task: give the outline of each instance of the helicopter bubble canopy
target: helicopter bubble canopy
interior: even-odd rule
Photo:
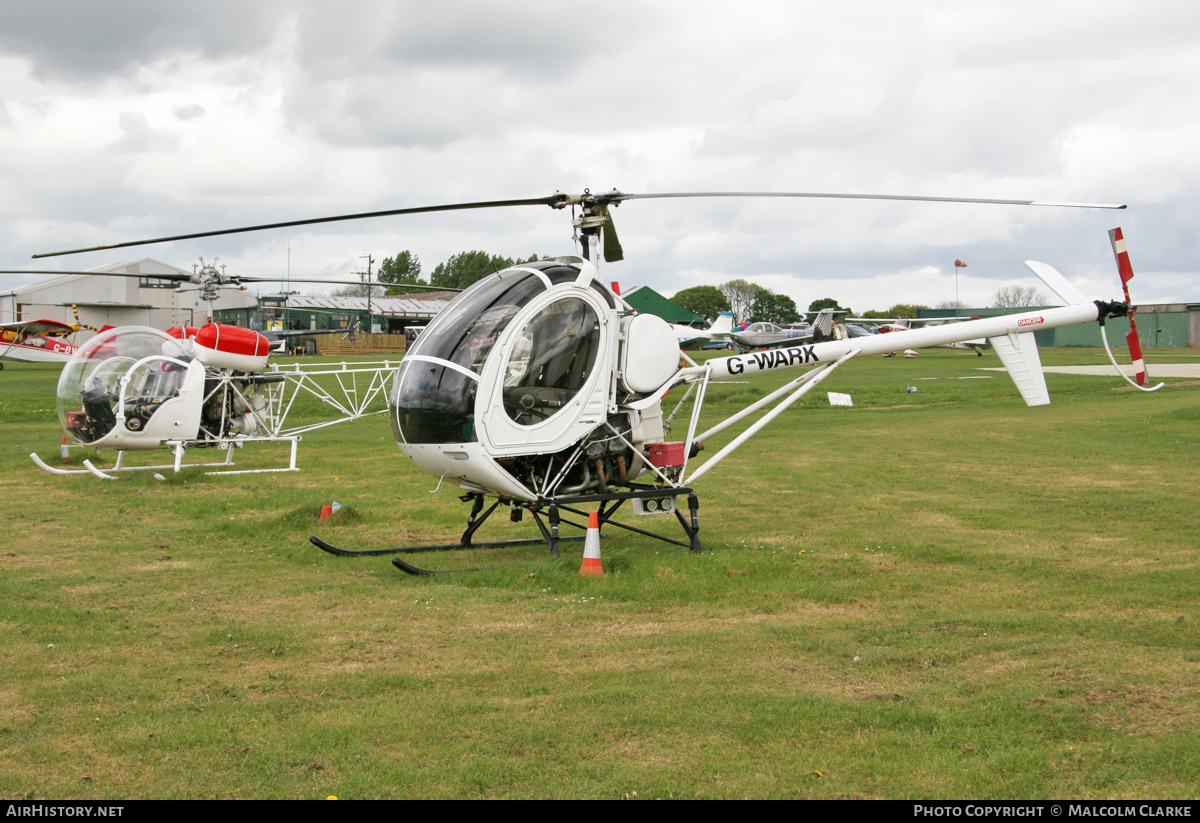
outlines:
[[[430,323],[398,369],[390,397],[390,416],[396,438],[405,453],[429,472],[456,479],[463,487],[500,488],[520,499],[531,495],[498,461],[533,448],[553,453],[575,441],[581,426],[588,431],[604,421],[609,381],[602,379],[615,351],[615,335],[607,333],[618,304],[611,291],[595,280],[593,264],[579,259],[542,261],[513,267],[476,282]]]
[[[200,403],[189,396],[203,389],[203,367],[186,351],[186,343],[150,327],[130,326],[111,329],[98,334],[79,348],[63,369],[57,388],[57,413],[64,433],[78,444],[119,448],[155,448],[165,439],[178,438],[198,423]]]
[[[564,262],[549,260],[509,268],[476,282],[430,323],[412,348],[397,373],[391,395],[391,418],[399,443],[461,443],[478,441],[474,415],[480,377],[498,339],[524,307],[554,286],[578,280],[582,269],[593,269],[587,261]],[[611,308],[613,298],[594,280],[591,291]]]

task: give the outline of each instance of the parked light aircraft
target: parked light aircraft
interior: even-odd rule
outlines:
[[[679,197],[822,197],[1119,208],[1123,206],[944,198],[788,193],[631,194],[614,192],[409,208],[122,243],[114,247],[346,219],[438,211],[534,205],[580,210],[573,222],[580,234],[581,254],[516,265],[476,282],[432,320],[395,372],[388,397],[389,417],[400,450],[427,473],[458,486],[473,507],[466,530],[454,546],[367,550],[370,555],[503,544],[472,542],[474,533],[500,505],[508,508],[514,521],[529,511],[550,549],[556,553],[562,512],[583,514],[580,505],[600,503],[599,521],[699,550],[698,498],[691,486],[775,418],[852,358],[984,337],[990,339],[1028,405],[1050,402],[1032,331],[1127,315],[1130,301],[1090,302],[1049,265],[1030,262],[1029,267],[1069,306],[926,328],[719,357],[699,365],[680,351],[675,329],[654,315],[635,314],[603,277],[603,264],[623,258],[609,209],[627,201]],[[711,382],[763,371],[810,366],[794,380],[708,430],[698,430],[706,391]],[[613,516],[626,501],[636,514],[673,514],[686,534],[683,542],[615,521]],[[697,468],[689,465],[709,439],[755,414],[756,421]],[[693,404],[683,437],[669,438],[672,420],[690,397]],[[149,373],[145,366],[182,359],[166,353],[129,364],[134,379]],[[675,387],[686,391],[672,412],[664,413],[663,397]],[[90,388],[87,382],[66,386],[72,402]],[[313,537],[313,542],[333,553],[356,554]],[[397,557],[393,563],[411,573],[424,573]],[[687,497],[689,517],[676,506],[679,497]],[[495,501],[483,512],[485,497]]]
[[[680,349],[684,351],[697,351],[714,342],[728,339],[728,334],[733,328],[733,312],[722,312],[708,329],[698,329],[676,324],[670,324],[675,333]]]
[[[78,326],[45,319],[28,321],[16,321],[0,324],[0,360],[5,359],[24,362],[67,362],[73,354],[77,347],[63,339],[79,330]],[[0,361],[0,370],[4,365]]]
[[[819,312],[811,325],[806,328],[785,328],[769,322],[757,322],[747,325],[745,329],[730,332],[728,336],[730,340],[743,349],[765,348],[800,345],[804,343],[832,339],[840,335],[834,320],[839,311],[824,309]]]
[[[901,331],[906,331],[918,326],[934,326],[949,323],[956,323],[979,318],[848,318],[857,323],[870,323],[877,324],[878,332],[884,334]],[[956,341],[937,346],[941,348],[950,348],[971,351],[981,357],[983,350],[989,347],[988,340],[981,338],[970,340]]]
[[[698,330],[683,326],[673,325],[682,350],[687,351],[698,350],[713,342],[724,341],[743,349],[765,348],[800,345],[818,339],[830,339],[839,335],[838,327],[833,321],[836,311],[826,309],[819,312],[812,325],[807,323],[786,327],[763,321],[746,324],[736,330],[733,326],[733,312],[723,312],[716,322],[707,330]]]

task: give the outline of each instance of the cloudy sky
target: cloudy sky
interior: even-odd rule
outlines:
[[[904,301],[931,304],[955,298],[954,259],[968,262],[957,284],[967,305],[986,305],[1000,285],[1039,285],[1021,262],[1032,257],[1053,264],[1091,296],[1113,298],[1120,294],[1106,229],[1123,226],[1136,273],[1135,301],[1200,300],[1200,5],[1184,2],[802,2],[380,2],[111,0],[102,3],[7,0],[0,40],[0,268],[87,268],[148,255],[182,267],[218,255],[233,273],[272,276],[294,276],[351,276],[368,252],[378,258],[410,248],[429,269],[455,252],[476,249],[512,256],[572,254],[569,217],[544,207],[389,218],[30,261],[36,252],[273,221],[441,203],[541,196],[561,190],[846,192],[1127,203],[1128,211],[822,200],[627,202],[614,212],[627,259],[608,268],[608,278],[668,292],[743,276],[807,303],[830,295],[860,311]],[[0,275],[0,290],[32,279]]]

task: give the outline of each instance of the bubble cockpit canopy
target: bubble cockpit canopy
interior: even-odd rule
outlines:
[[[556,260],[547,260],[513,267],[476,282],[428,325],[397,372],[390,399],[391,418],[398,441],[408,443],[464,443],[478,441],[474,417],[479,378],[497,340],[525,305],[554,285],[576,280],[581,267]],[[574,337],[584,328],[591,339],[596,321],[593,313],[585,317],[573,303],[572,323],[566,322],[564,310],[550,310],[537,327],[545,333],[521,342],[520,361],[510,365],[507,382],[516,383],[529,371],[528,382],[534,380],[530,357],[540,354],[530,348],[543,337],[547,338],[546,350],[539,355],[548,362],[566,343],[575,343]],[[611,300],[602,287],[593,282],[592,289],[611,305]],[[556,332],[556,346],[548,343],[552,334]],[[577,370],[586,376],[591,365]],[[595,360],[594,342],[588,355]]]
[[[112,432],[124,404],[132,406],[132,400],[143,396],[166,397],[178,392],[178,383],[183,369],[178,359],[186,356],[179,341],[161,331],[147,327],[127,326],[104,331],[82,345],[63,369],[57,388],[57,412],[63,431],[78,443],[93,444]],[[128,425],[127,419],[127,426],[132,432],[138,424]]]

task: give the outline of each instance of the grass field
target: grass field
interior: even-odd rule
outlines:
[[[456,540],[467,508],[399,455],[382,416],[314,432],[301,445],[301,473],[219,478],[136,476],[114,482],[44,475],[26,455],[57,456],[54,368],[10,363],[0,375],[0,474],[6,538],[0,550],[0,794],[7,798],[623,797],[1197,798],[1200,781],[1200,593],[1197,491],[1200,486],[1200,385],[1177,379],[1153,396],[1122,389],[1117,378],[1048,375],[1052,406],[1027,409],[1004,373],[976,371],[999,358],[933,350],[914,360],[872,358],[849,364],[698,484],[704,554],[696,555],[631,534],[605,536],[603,579],[580,578],[578,543],[556,562],[535,549],[423,556],[422,566],[502,565],[498,571],[423,579],[404,576],[383,558],[337,559],[309,545],[309,533],[355,548]],[[714,421],[795,376],[781,372],[710,389],[707,419]],[[1100,363],[1103,352],[1049,349],[1046,364]],[[532,535],[529,520],[489,528],[481,538]],[[353,513],[317,525],[319,507],[336,499]],[[855,408],[829,408],[825,390],[852,393]],[[1193,357],[1194,351],[1151,352],[1148,362]],[[247,447],[239,463],[262,459]]]

